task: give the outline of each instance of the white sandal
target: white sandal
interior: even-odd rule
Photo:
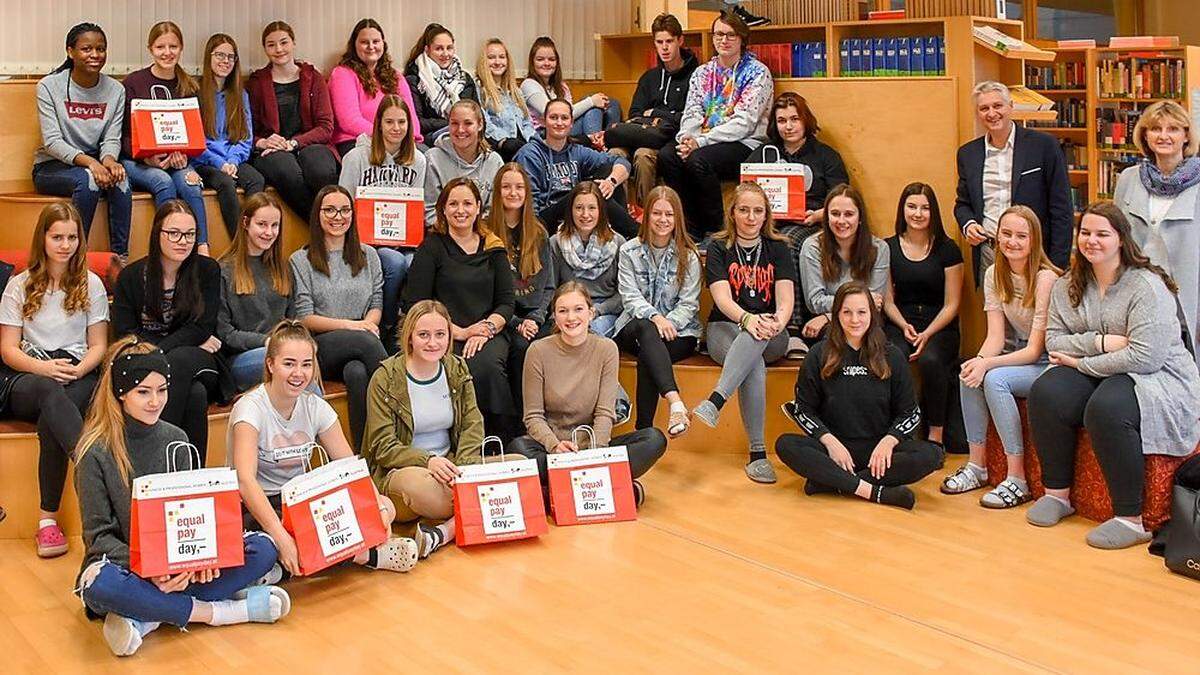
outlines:
[[[977,472],[965,465],[944,479],[939,490],[944,494],[953,495],[961,494],[986,487],[986,476],[980,477]]]
[[[672,411],[669,416],[667,432],[670,438],[676,438],[687,432],[690,427],[690,419],[686,411]]]
[[[980,500],[981,506],[992,509],[1008,509],[1032,501],[1033,496],[1010,479],[1006,478],[994,488],[982,496]]]

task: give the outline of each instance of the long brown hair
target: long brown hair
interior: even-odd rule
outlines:
[[[431,232],[445,235],[449,235],[449,223],[444,211],[452,190],[459,187],[465,187],[469,189],[478,205],[479,209],[473,224],[473,231],[482,238],[481,250],[497,248],[504,248],[503,242],[485,225],[483,214],[483,207],[481,193],[478,186],[472,178],[465,176],[460,176],[450,180],[443,188],[437,200],[435,208],[435,222],[430,228]]]
[[[1178,285],[1162,267],[1151,262],[1132,237],[1130,224],[1126,216],[1112,201],[1104,200],[1092,203],[1084,211],[1082,217],[1093,215],[1105,218],[1120,240],[1118,277],[1129,269],[1147,269],[1160,277],[1172,294],[1178,294]],[[1095,281],[1095,275],[1091,264],[1086,257],[1077,252],[1066,274],[1068,282],[1068,297],[1072,307],[1079,307],[1088,284]]]
[[[847,298],[851,296],[860,295],[864,297],[869,308],[870,316],[870,325],[859,350],[861,362],[866,365],[871,374],[881,380],[889,378],[892,374],[887,359],[887,339],[882,328],[881,314],[876,307],[869,288],[864,282],[853,280],[841,285],[835,295],[831,311],[831,319],[826,339],[825,359],[820,372],[822,379],[828,379],[836,374],[844,359],[848,347],[844,331],[840,319],[840,312]]]
[[[321,189],[316,195],[310,215],[310,240],[306,248],[308,261],[314,270],[328,277],[330,274],[328,262],[329,253],[326,247],[324,231],[321,225],[320,212],[325,198],[334,193],[339,193],[347,197],[351,206],[350,225],[345,235],[342,253],[343,260],[350,267],[352,276],[356,276],[366,265],[366,256],[363,252],[355,221],[355,215],[353,210],[354,200],[348,190],[337,184],[331,184]]]
[[[509,262],[517,268],[522,279],[529,279],[536,275],[542,268],[540,252],[548,237],[546,230],[536,216],[532,188],[528,175],[522,165],[516,162],[508,162],[501,167],[494,180],[491,209],[487,221],[487,227],[504,244]],[[505,220],[503,200],[501,193],[501,182],[507,173],[517,173],[524,184],[526,197],[521,207],[516,227],[510,229]]]
[[[420,300],[412,306],[405,315],[399,338],[399,347],[406,357],[412,357],[412,336],[415,331],[417,323],[420,319],[429,314],[435,314],[446,321],[448,332],[452,322],[447,308],[439,301],[431,299]]]
[[[268,208],[273,209],[279,214],[280,220],[279,234],[269,249],[263,252],[261,258],[264,266],[270,273],[272,280],[272,287],[278,295],[287,297],[291,292],[291,277],[286,255],[283,251],[282,240],[282,208],[276,196],[266,192],[261,192],[248,197],[244,201],[233,243],[221,258],[221,262],[230,261],[232,265],[234,293],[238,295],[250,295],[256,292],[255,280],[249,265],[249,239],[248,228],[252,219],[261,209]]]
[[[582,195],[592,195],[596,200],[598,208],[597,222],[592,236],[598,237],[600,242],[606,243],[613,239],[614,233],[608,220],[605,207],[606,201],[595,181],[587,180],[578,183],[571,191],[568,196],[566,209],[563,220],[558,229],[558,234],[560,241],[564,241],[573,235],[577,235],[578,229],[574,222],[574,204]]]
[[[114,342],[105,353],[100,369],[100,377],[91,403],[86,414],[80,436],[75,448],[75,457],[80,458],[93,447],[103,446],[112,455],[122,479],[127,485],[131,479],[132,467],[125,439],[125,419],[123,406],[113,390],[111,367],[116,357],[123,354],[147,354],[157,350],[156,346],[148,342],[139,341],[136,336],[130,335]]]
[[[24,286],[25,298],[21,314],[24,319],[29,320],[40,311],[51,281],[50,277],[48,257],[46,253],[46,236],[51,226],[57,222],[70,222],[74,224],[78,240],[77,249],[71,257],[59,282],[60,290],[64,292],[63,309],[69,315],[88,310],[90,303],[88,291],[87,236],[82,226],[82,219],[76,207],[70,202],[51,202],[41,210],[32,238],[29,256],[28,276]]]
[[[145,272],[146,276],[143,313],[154,320],[163,321],[163,281],[162,232],[166,219],[177,214],[189,216],[195,223],[195,215],[187,203],[180,199],[173,199],[165,202],[156,210],[151,229]],[[193,241],[190,252],[177,271],[175,287],[171,302],[176,311],[171,326],[172,331],[184,323],[198,320],[204,313],[205,305],[199,267],[198,238]]]
[[[545,89],[550,89],[556,94],[553,98],[566,98],[566,88],[564,84],[562,72],[562,59],[553,40],[548,36],[540,36],[532,42],[528,56],[528,67],[527,78],[531,78]],[[556,66],[548,81],[543,80],[536,72],[534,64],[537,51],[543,48],[548,48],[553,51],[556,61]]]
[[[353,70],[368,97],[374,97],[379,90],[388,93],[397,93],[398,76],[392,63],[385,34],[380,24],[372,18],[365,18],[358,21],[351,32],[339,64]],[[357,56],[356,41],[359,33],[368,29],[374,29],[379,32],[384,44],[383,52],[372,74],[370,68]]]
[[[215,115],[216,86],[215,82],[216,76],[212,69],[212,54],[217,47],[227,43],[233,48],[235,56],[233,70],[224,80],[221,90],[225,95],[225,112],[226,134],[230,143],[236,143],[250,137],[243,101],[243,85],[240,70],[240,52],[235,40],[227,34],[217,33],[210,37],[205,46],[199,90],[200,109],[206,138],[215,138],[217,134],[217,123]]]
[[[556,288],[548,305],[549,309],[550,319],[552,323],[552,333],[560,333],[557,323],[554,319],[557,302],[566,295],[572,293],[578,293],[583,296],[587,305],[591,310],[595,310],[595,305],[590,293],[586,287],[581,282],[572,279],[565,282]]]
[[[914,182],[905,186],[898,201],[895,225],[895,233],[900,236],[904,236],[908,228],[905,212],[906,201],[909,197],[919,195],[923,196],[928,200],[930,211],[929,223],[930,241],[930,251],[944,240],[948,239],[943,224],[938,200],[932,186],[922,182]]]
[[[523,116],[528,117],[528,110],[526,106],[520,104],[523,98],[516,80],[511,53],[500,38],[494,37],[485,41],[477,59],[476,76],[480,85],[478,94],[480,103],[499,115],[503,111],[502,95],[507,92]],[[495,44],[503,48],[509,66],[497,82],[487,65],[487,49]]]
[[[850,269],[852,279],[864,282],[868,280],[876,260],[877,253],[869,227],[864,201],[860,193],[848,184],[843,183],[836,186],[828,193],[823,206],[826,214],[819,237],[822,277],[827,283],[836,281],[841,275],[842,265],[847,264]],[[858,212],[859,220],[854,241],[851,248],[851,260],[846,261],[841,260],[838,244],[831,228],[828,208],[832,200],[837,197],[846,197],[853,202]]]
[[[319,386],[323,386],[319,369],[316,365],[318,346],[310,331],[297,319],[284,319],[277,323],[268,334],[266,342],[266,351],[263,363],[263,385],[269,384],[273,379],[268,363],[274,360],[282,344],[289,341],[305,342],[311,347],[314,364],[313,380],[317,382]]]
[[[672,208],[674,215],[674,225],[672,237],[676,247],[677,266],[676,273],[676,285],[682,289],[690,261],[694,258],[699,262],[699,251],[686,230],[681,201],[677,192],[668,186],[656,186],[649,192],[644,201],[645,207],[638,235],[640,241],[648,245],[652,237],[651,214],[654,205],[658,200],[666,201]]]
[[[771,210],[770,201],[762,187],[753,181],[746,181],[738,184],[734,191],[734,195],[726,212],[724,224],[722,230],[713,235],[713,239],[723,242],[727,248],[735,246],[737,238],[735,215],[738,202],[742,196],[748,193],[755,195],[763,201],[766,209],[766,217],[760,235],[763,239],[786,241],[786,237],[779,233],[775,227],[775,222]]]
[[[1016,205],[1010,207],[1003,212],[998,220],[1001,225],[1007,216],[1017,216],[1026,223],[1030,231],[1030,252],[1024,269],[1017,271],[1013,270],[1006,256],[1000,250],[997,236],[997,251],[994,261],[994,286],[999,300],[1003,303],[1011,302],[1015,297],[1016,292],[1012,279],[1012,273],[1018,273],[1022,276],[1026,291],[1021,305],[1027,308],[1034,307],[1036,298],[1036,279],[1039,272],[1044,269],[1049,269],[1057,275],[1062,273],[1049,259],[1043,250],[1040,221],[1037,215],[1028,206]]]
[[[771,143],[782,149],[784,142],[778,130],[775,112],[789,108],[795,108],[805,130],[805,139],[814,139],[820,128],[818,121],[804,97],[794,92],[782,92],[773,102],[770,109],[768,120],[767,136]]]
[[[149,30],[146,46],[150,48],[157,39],[166,34],[174,34],[180,42],[180,57],[185,44],[182,31],[177,24],[169,20],[156,23]],[[175,68],[175,75],[177,82],[175,95],[182,98],[195,95],[199,91],[199,86],[196,81],[177,61]],[[240,105],[240,98],[238,104]]]
[[[454,42],[454,37],[452,32],[444,26],[439,23],[428,23],[419,38],[410,51],[405,63],[405,70],[407,71],[438,35],[444,34],[449,36],[452,42]]]
[[[388,94],[383,98],[378,106],[374,120],[371,141],[369,163],[377,167],[384,163],[387,153],[383,133],[382,123],[384,114],[392,108],[399,108],[403,110],[407,121],[407,130],[397,155],[393,158],[398,164],[407,165],[412,163],[416,148],[414,137],[414,126],[420,123],[414,117],[406,102],[398,94]]]

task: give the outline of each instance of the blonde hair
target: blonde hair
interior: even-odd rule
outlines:
[[[238,295],[250,295],[256,292],[255,280],[249,266],[249,244],[248,225],[256,213],[263,208],[271,208],[280,214],[280,231],[271,247],[262,253],[262,262],[271,275],[273,288],[278,295],[287,296],[291,293],[292,281],[287,257],[283,251],[282,238],[282,207],[275,196],[265,191],[245,198],[233,242],[220,261],[232,261],[233,292]]]
[[[1000,301],[1005,304],[1015,299],[1015,289],[1012,279],[1012,274],[1016,273],[1022,276],[1026,290],[1021,305],[1028,308],[1035,306],[1036,296],[1037,274],[1047,268],[1059,276],[1062,272],[1052,263],[1043,250],[1040,220],[1033,210],[1023,205],[1014,205],[1005,210],[998,220],[999,224],[1008,216],[1016,216],[1025,221],[1030,230],[1030,251],[1024,269],[1013,270],[1005,256],[998,250],[994,260],[994,288]]]
[[[651,221],[651,214],[654,205],[658,200],[666,201],[671,207],[674,213],[674,226],[672,238],[676,245],[677,268],[676,273],[676,285],[682,289],[690,260],[693,255],[699,262],[699,251],[687,232],[684,219],[683,209],[679,195],[675,190],[667,186],[656,186],[649,192],[644,201],[645,207],[638,235],[641,242],[648,245],[652,236]]]
[[[179,40],[181,55],[185,43],[182,31],[178,25],[171,21],[162,21],[153,25],[149,31],[146,45],[148,50],[157,39],[167,34],[172,34]],[[175,74],[177,82],[175,95],[179,97],[189,97],[197,94],[199,86],[195,79],[177,62],[175,66]],[[241,99],[231,101],[227,104],[241,106]],[[230,77],[239,77],[238,73],[231,73]]]
[[[1146,157],[1153,160],[1155,156],[1146,139],[1146,134],[1151,124],[1160,123],[1165,120],[1177,123],[1185,130],[1185,143],[1183,151],[1184,157],[1196,156],[1199,146],[1197,133],[1186,110],[1174,101],[1160,101],[1151,105],[1145,109],[1135,126],[1133,134],[1133,141],[1138,150]]]
[[[523,98],[515,77],[512,58],[511,54],[504,42],[499,38],[494,37],[485,41],[477,60],[476,74],[480,85],[480,103],[497,114],[501,113],[503,109],[502,95],[507,94],[517,106],[523,116],[528,117],[527,107],[522,104]],[[497,44],[504,49],[508,66],[498,83],[487,66],[487,52],[488,48]]]
[[[292,319],[284,319],[276,324],[267,335],[266,352],[263,362],[263,384],[269,384],[272,380],[272,375],[268,363],[274,360],[283,343],[291,341],[305,342],[311,347],[314,363],[314,374],[313,379],[321,386],[320,369],[315,366],[318,346],[308,329],[298,320]]]
[[[125,415],[122,401],[114,394],[111,367],[113,362],[120,354],[147,354],[157,350],[156,345],[146,342],[139,342],[137,337],[129,335],[113,343],[106,352],[101,367],[101,373],[93,399],[85,417],[81,433],[75,449],[75,456],[80,459],[94,447],[104,446],[113,457],[122,480],[128,485],[131,480],[132,466],[125,439]]]
[[[53,202],[43,207],[34,230],[29,257],[28,275],[25,285],[25,299],[21,313],[23,319],[30,320],[42,307],[45,294],[49,289],[50,278],[45,239],[50,227],[57,222],[69,222],[74,223],[78,237],[78,248],[67,263],[66,269],[59,282],[60,288],[64,293],[63,308],[66,314],[71,315],[89,309],[87,253],[87,236],[83,229],[81,217],[76,207],[70,202]]]
[[[413,352],[412,347],[412,336],[416,329],[417,322],[426,315],[434,314],[445,320],[448,328],[452,325],[451,318],[445,305],[437,300],[428,299],[416,302],[406,314],[399,339],[399,347],[406,357],[411,357]]]
[[[713,239],[723,242],[727,248],[735,246],[737,237],[736,224],[734,216],[738,202],[742,196],[748,193],[756,195],[762,200],[766,210],[766,218],[761,231],[761,237],[785,242],[786,238],[776,231],[774,220],[771,210],[770,201],[762,187],[753,181],[745,181],[738,184],[734,192],[734,196],[730,203],[722,230],[713,235]]]

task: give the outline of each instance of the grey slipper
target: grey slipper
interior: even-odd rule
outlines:
[[[1151,533],[1145,531],[1139,532],[1120,522],[1115,517],[1094,528],[1087,534],[1086,541],[1090,546],[1101,549],[1113,550],[1126,548],[1148,542],[1152,537]]]
[[[1064,504],[1061,500],[1045,494],[1035,502],[1026,512],[1026,519],[1030,524],[1041,527],[1047,527],[1054,526],[1063,519],[1071,515],[1075,512],[1074,508]]]
[[[777,482],[777,476],[768,459],[757,459],[745,465],[745,473],[752,481],[767,484],[772,484]]]
[[[712,402],[708,400],[704,400],[693,409],[692,416],[698,419],[706,425],[712,428],[716,428],[720,412]]]

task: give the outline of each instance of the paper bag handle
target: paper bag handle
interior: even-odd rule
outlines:
[[[188,464],[188,470],[193,470],[203,464],[200,452],[196,446],[186,441],[172,441],[165,446],[164,451],[166,462],[167,472],[173,472],[177,471],[176,451],[182,448],[187,450]]]
[[[766,162],[766,151],[768,148],[774,150],[776,153],[776,158],[773,163],[780,163],[783,161],[780,149],[772,144],[768,144],[764,146],[763,158]]]
[[[321,466],[327,465],[330,461],[329,455],[322,445],[321,445],[315,441],[309,444],[309,451],[303,458],[304,468],[306,473],[312,470],[312,465],[311,460],[313,452],[317,452],[322,459]]]
[[[482,464],[486,464],[486,448],[489,442],[494,442],[500,445],[501,452],[499,453],[500,461],[503,462],[504,460],[505,453],[502,439],[498,436],[495,435],[485,436],[480,446],[481,456],[480,460]]]
[[[588,448],[594,448],[596,445],[596,440],[594,430],[590,425],[579,425],[572,430],[571,439],[572,443],[575,443],[578,448],[579,446],[576,440],[579,433],[582,432],[586,433],[591,442]]]
[[[160,100],[158,96],[156,96],[156,91],[160,90],[166,93],[164,99],[169,100],[173,98],[169,88],[161,84],[155,84],[150,87],[150,95],[152,100]]]

